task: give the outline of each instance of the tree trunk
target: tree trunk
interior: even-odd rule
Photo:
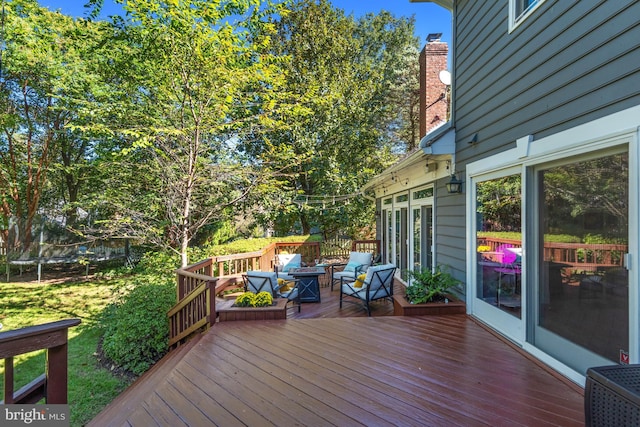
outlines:
[[[311,225],[310,225],[308,216],[303,212],[301,212],[300,215],[300,220],[302,228],[302,235],[306,235],[310,234],[311,230]]]

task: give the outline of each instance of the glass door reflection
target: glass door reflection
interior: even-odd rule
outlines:
[[[521,178],[519,174],[490,180],[478,182],[476,186],[476,201],[477,229],[476,236],[477,264],[477,287],[476,294],[478,298],[517,318],[521,318],[522,268],[521,202]]]

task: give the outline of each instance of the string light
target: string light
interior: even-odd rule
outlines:
[[[341,195],[299,195],[294,198],[292,202],[301,207],[304,205],[319,205],[323,210],[336,209],[340,209],[352,199],[363,196],[363,192],[358,192],[354,193]]]

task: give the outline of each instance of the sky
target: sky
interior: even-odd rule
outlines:
[[[420,41],[420,47],[424,46],[428,33],[442,33],[442,41],[451,43],[451,16],[449,11],[431,2],[417,3],[412,3],[408,0],[330,0],[334,6],[344,10],[347,15],[352,14],[357,17],[367,13],[377,13],[384,9],[390,12],[397,17],[415,15],[416,25],[416,35]],[[87,0],[38,0],[40,5],[47,7],[51,10],[59,10],[65,14],[75,16],[85,16],[86,11],[83,7]],[[104,0],[104,9],[100,17],[105,18],[111,15],[118,14],[122,9],[111,0]]]

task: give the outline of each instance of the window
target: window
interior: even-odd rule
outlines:
[[[512,31],[522,22],[538,8],[546,0],[510,0],[509,9],[509,31]]]
[[[433,186],[428,188],[416,191],[413,194],[413,200],[417,200],[422,199],[433,197]]]

